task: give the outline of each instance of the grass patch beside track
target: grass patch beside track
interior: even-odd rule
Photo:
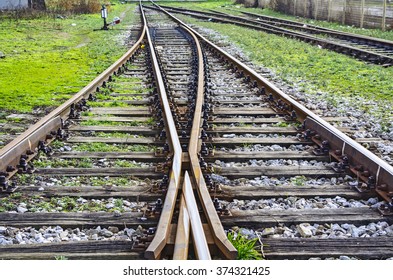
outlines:
[[[116,16],[122,16],[122,23],[109,31],[93,31],[93,29],[101,28],[103,24],[99,14],[70,16],[64,19],[46,17],[30,20],[18,20],[4,19],[0,20],[0,49],[6,57],[0,60],[0,93],[2,100],[0,107],[3,111],[29,112],[38,107],[56,106],[73,95],[90,82],[97,74],[102,72],[124,53],[128,49],[123,43],[122,33],[139,17],[134,13],[135,5],[122,5],[118,4],[113,6],[109,16],[109,20]]]
[[[306,18],[284,14],[267,8],[263,9],[259,8],[246,8],[242,5],[234,4],[234,1],[226,0],[222,0],[220,1],[208,1],[201,3],[189,3],[185,4],[181,2],[176,2],[165,3],[161,4],[164,5],[182,8],[187,8],[205,11],[212,10],[220,12],[242,16],[246,16],[240,12],[248,12],[285,19],[332,29],[339,31],[347,32],[389,40],[393,41],[393,30],[389,31],[383,31],[379,29],[368,29],[345,25],[335,22],[331,22]]]

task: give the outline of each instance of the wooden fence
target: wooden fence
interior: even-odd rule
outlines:
[[[393,0],[240,0],[237,2],[247,2],[247,6],[261,7],[263,8],[268,7],[287,14],[321,20],[334,21],[346,25],[351,25],[363,28],[379,28],[383,30],[393,30]]]

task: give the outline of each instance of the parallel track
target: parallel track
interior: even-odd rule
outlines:
[[[393,65],[393,42],[389,41],[350,33],[336,31],[330,29],[313,26],[307,26],[293,21],[283,20],[277,18],[264,16],[252,13],[245,13],[248,17],[237,16],[220,12],[205,12],[187,9],[169,7],[165,6],[168,10],[175,13],[179,13],[206,20],[217,22],[235,24],[241,26],[300,40],[334,51],[354,57],[361,60],[376,64],[387,66]]]
[[[386,222],[392,224],[393,168],[384,162],[312,112],[290,98],[266,80],[167,12],[156,6],[161,11],[141,9],[142,30],[140,39],[123,58],[70,101],[42,120],[37,125],[0,151],[4,198],[21,192],[22,197],[40,196],[59,199],[63,196],[84,198],[88,204],[93,199],[111,199],[105,205],[118,203],[114,199],[121,199],[130,210],[114,211],[114,206],[108,205],[109,212],[68,212],[74,205],[58,205],[63,209],[53,213],[20,213],[21,207],[31,207],[19,204],[19,213],[0,213],[0,226],[20,228],[27,227],[20,231],[7,228],[3,234],[23,234],[35,227],[58,226],[77,232],[83,229],[89,237],[96,226],[107,227],[112,234],[105,231],[94,234],[113,236],[117,230],[127,232],[122,238],[41,244],[17,244],[1,247],[0,258],[22,259],[26,258],[43,259],[61,255],[69,258],[184,259],[236,258],[237,253],[224,232],[238,227],[251,228],[261,233],[260,241],[267,245],[263,252],[268,259],[353,256],[360,258],[386,258],[393,255],[391,237],[350,238],[342,240],[299,237],[271,238],[267,231],[276,231],[280,227],[298,226],[307,237],[307,224],[331,225],[347,223],[357,225]],[[287,203],[287,197],[293,197],[294,202],[312,200],[321,206],[337,196],[357,200],[378,196],[383,201],[378,210],[367,207],[342,207],[338,209],[297,209]],[[104,143],[123,149],[117,152],[97,151],[77,151],[79,145],[94,145]],[[71,146],[72,151],[58,151],[52,155],[50,142],[65,141],[61,149]],[[273,207],[255,207],[255,200],[276,199],[278,204]],[[339,178],[351,175],[358,191],[351,188]],[[76,160],[73,168],[53,167],[68,159]],[[155,152],[135,152],[135,147],[155,147]],[[43,164],[49,158],[47,168],[32,169],[30,163]],[[19,184],[33,172],[32,186]],[[79,181],[77,186],[52,186],[47,183],[64,184]],[[111,177],[126,178],[130,183],[111,181]],[[94,187],[94,181],[107,181],[104,187]],[[90,158],[91,167],[81,166],[85,158]],[[16,181],[15,172],[22,173]],[[295,187],[299,180],[303,180],[301,186]],[[47,137],[53,129],[58,131]],[[356,247],[348,244],[362,244]]]

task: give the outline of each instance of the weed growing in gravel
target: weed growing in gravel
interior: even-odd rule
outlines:
[[[94,107],[128,107],[129,105],[127,103],[117,100],[110,102],[99,102],[89,103],[89,106]]]
[[[256,243],[258,242],[258,238],[253,239],[249,239],[245,236],[238,232],[230,231],[227,236],[229,240],[236,249],[238,251],[238,255],[237,259],[242,260],[263,260],[261,252],[256,249],[257,247]]]
[[[284,122],[279,122],[271,125],[274,127],[287,127],[292,126],[288,123]]]
[[[87,120],[79,123],[80,125],[85,126],[147,126],[152,124],[150,120],[149,120],[145,122],[136,121],[126,122],[106,121],[104,121],[98,120],[100,121],[94,120]]]
[[[304,186],[306,183],[307,179],[306,177],[302,175],[303,176],[296,176],[291,178],[290,180],[293,185],[298,186]]]
[[[111,138],[145,138],[144,136],[140,135],[135,135],[127,133],[119,132],[113,132],[109,133],[105,132],[99,132],[95,134],[96,137]]]
[[[132,161],[125,160],[121,160],[119,159],[115,161],[114,164],[115,167],[124,168],[130,168],[139,167],[140,165]]]
[[[112,207],[107,207],[107,200],[87,200],[84,202],[80,202],[78,197],[71,197],[67,196],[61,197],[53,197],[49,198],[40,196],[23,196],[16,198],[9,196],[0,200],[0,212],[13,211],[17,210],[17,205],[24,203],[29,212],[52,212],[56,211],[63,212],[70,212],[87,211],[96,212],[101,211],[112,212],[117,211],[124,212],[123,203],[123,199],[115,199]]]
[[[55,149],[59,149],[64,146],[64,142],[60,141],[56,139],[57,140],[52,141],[50,145],[51,147],[51,148]]]
[[[80,168],[90,168],[93,166],[92,159],[88,158],[72,159],[62,159],[54,158],[56,159],[44,160],[38,160],[34,161],[34,166],[38,168],[65,168],[69,167]]]
[[[114,145],[103,143],[80,143],[82,144],[75,145],[73,148],[74,151],[85,152],[154,152],[156,148],[155,146],[147,145],[129,145],[119,144],[121,145],[113,144]]]

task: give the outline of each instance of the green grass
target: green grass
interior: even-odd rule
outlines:
[[[112,145],[104,143],[83,143],[76,145],[73,147],[73,151],[86,152],[151,152],[155,151],[155,146],[147,145],[126,145],[122,144],[118,145]]]
[[[379,38],[387,40],[393,40],[393,31],[383,31],[380,29],[367,29],[355,27],[353,26],[343,25],[337,22],[331,22],[300,17],[292,16],[293,15],[288,15],[269,9],[247,8],[242,7],[237,10],[248,12],[255,13],[263,15],[276,17],[290,20],[318,26],[345,32],[355,33],[356,34]],[[231,13],[242,15],[244,14],[234,12],[229,10],[222,10],[222,12]]]
[[[87,200],[87,202],[82,204],[77,201],[79,197],[71,197],[67,196],[59,197],[55,197],[27,196],[23,196],[16,199],[11,197],[3,198],[0,201],[0,212],[13,211],[17,210],[17,205],[21,203],[25,203],[29,212],[45,211],[50,212],[55,210],[61,212],[70,212],[87,211],[96,212],[100,211],[111,212],[117,211],[124,212],[122,205],[124,200],[118,199],[114,200],[114,207],[109,209],[106,208],[107,201],[101,201]]]
[[[271,16],[280,18],[323,27],[345,32],[348,32],[368,36],[389,40],[393,41],[393,30],[389,31],[383,31],[379,29],[366,29],[358,28],[353,26],[343,25],[339,23],[335,22],[329,22],[320,20],[316,20],[312,19],[289,15],[266,8],[265,9],[255,8],[246,8],[242,5],[234,4],[234,1],[229,0],[225,1],[209,1],[202,3],[187,3],[186,8],[201,10],[213,10],[230,14],[241,16],[246,16],[240,12],[247,12],[254,13],[267,16]],[[186,6],[180,2],[177,3],[173,2],[166,5],[170,6],[183,8]]]
[[[238,232],[236,233],[232,231],[228,232],[228,238],[229,240],[236,249],[238,251],[238,255],[237,259],[240,260],[263,260],[261,252],[256,249],[257,247],[256,243],[258,242],[258,238],[252,239],[248,239],[247,236],[242,235]]]
[[[297,176],[293,177],[290,179],[291,183],[295,186],[304,186],[306,184],[307,180],[307,178],[306,177],[302,175],[303,176]]]
[[[129,105],[127,103],[117,100],[113,101],[107,102],[89,102],[89,106],[92,107],[128,107]]]
[[[7,56],[0,61],[0,94],[2,98],[0,105],[1,110],[24,112],[30,112],[37,107],[56,106],[80,90],[96,76],[108,67],[126,51],[126,47],[117,39],[122,30],[138,17],[133,12],[135,5],[118,5],[113,6],[110,17],[118,16],[124,11],[129,9],[121,25],[108,32],[92,30],[102,26],[102,20],[99,14],[73,16],[63,19],[45,17],[31,20],[0,20],[0,50]]]
[[[69,167],[80,168],[91,168],[93,167],[93,163],[91,158],[70,159],[63,159],[55,158],[53,159],[40,159],[33,161],[33,163],[34,167],[39,168],[65,168]]]
[[[154,124],[154,121],[153,123],[149,120],[145,122],[135,121],[130,122],[126,122],[106,121],[101,121],[91,120],[87,120],[79,123],[80,125],[85,126],[148,126]]]

